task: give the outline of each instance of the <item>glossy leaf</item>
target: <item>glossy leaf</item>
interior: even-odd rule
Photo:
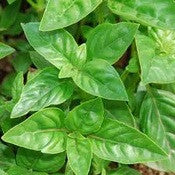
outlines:
[[[73,0],[75,1],[69,0],[66,1],[62,0],[58,0],[60,1],[54,0],[49,0],[40,25],[40,30],[45,31],[49,31],[66,27],[75,23],[79,21],[85,17],[95,9],[102,1],[103,0]]]
[[[69,58],[69,62],[66,64],[64,64],[60,71],[59,76],[59,78],[68,78],[73,76],[77,69],[81,69],[84,65],[86,62],[87,55],[86,48],[86,44],[84,44],[80,45],[74,52],[73,51]]]
[[[72,131],[77,131],[83,134],[90,134],[95,132],[100,129],[101,126],[103,121],[103,116],[104,112],[102,100],[100,98],[96,98],[96,99],[91,100],[83,103],[80,105],[76,107],[71,111],[69,113],[65,121],[66,128]]]
[[[62,103],[68,99],[72,94],[72,88],[71,84],[67,81],[58,79],[58,72],[56,69],[52,68],[46,68],[41,71],[33,78],[27,82],[23,89],[20,100],[18,102],[14,107],[12,111],[11,116],[12,118],[16,118],[26,114],[30,111],[36,111],[41,109],[50,105],[54,105]]]
[[[105,109],[113,116],[111,116],[112,118],[124,123],[131,126],[135,126],[135,120],[133,115],[132,114],[131,110],[127,104],[126,102],[122,102],[116,101],[105,100],[104,103]]]
[[[67,140],[67,146],[66,150],[67,150],[68,161],[71,168],[74,172],[77,175],[87,175],[90,169],[91,161],[92,157],[92,153],[91,146],[89,140],[82,137],[79,137],[73,134],[70,134]]]
[[[13,53],[15,50],[11,47],[0,42],[0,59],[1,59]]]
[[[57,171],[64,165],[66,156],[65,152],[57,154],[51,155],[53,154],[44,154],[40,152],[33,151],[21,148],[19,148],[16,156],[16,160],[17,164],[21,167],[23,167],[27,169],[31,169],[37,171],[52,173]]]
[[[28,24],[23,24],[22,26],[27,39],[32,47],[41,55],[48,61],[55,66],[60,69],[66,62],[67,64],[68,59],[70,56],[78,47],[75,41],[71,35],[63,29],[51,32],[43,32],[39,31],[39,23],[26,23]]]
[[[145,135],[136,129],[126,125],[116,120],[106,118],[103,123],[102,127],[101,128],[98,132],[94,134],[89,136],[90,139],[92,144],[94,154],[103,159],[117,162],[125,164],[131,164],[139,162],[150,162],[163,159],[167,157],[167,156],[164,151],[149,138]]]
[[[114,24],[106,23],[99,25],[95,28],[92,30],[88,36],[87,42],[88,58],[91,59],[103,59],[107,61],[111,64],[113,64],[118,61],[125,52],[133,40],[137,30],[138,27],[139,26],[133,23],[120,22],[122,23]]]
[[[108,5],[112,12],[123,17],[124,18],[131,20],[133,20],[142,24],[143,25],[156,27],[166,29],[175,29],[174,21],[175,19],[174,13],[175,9],[175,5],[174,1],[170,0],[165,0],[167,1],[161,0],[153,0],[155,1],[149,0],[145,1],[139,0],[134,0],[130,1],[126,0],[109,0],[109,4]]]
[[[153,33],[157,36],[155,36],[151,38],[147,36],[143,35],[137,35],[136,39],[136,43],[138,52],[139,60],[141,68],[141,75],[142,81],[144,84],[153,83],[159,83],[161,84],[175,82],[175,68],[174,70],[175,64],[175,48],[174,50],[175,42],[175,33],[170,31],[165,31],[159,30]]]
[[[167,159],[163,161],[158,161],[156,166],[167,171],[175,172],[174,161],[175,163],[175,154],[174,150],[175,148],[175,144],[174,140],[175,134],[175,95],[167,91],[159,90],[148,88],[148,92],[142,104],[140,114],[141,120],[140,122],[142,130],[154,140],[154,141],[165,149],[169,155],[168,159]],[[148,113],[148,109],[149,107],[149,111]]]
[[[80,70],[75,72],[72,78],[77,85],[78,86],[85,91],[90,94],[101,97],[106,99],[115,100],[127,101],[128,100],[124,85],[123,84],[117,72],[107,61],[101,59],[96,59],[85,64],[84,67]]]
[[[64,123],[64,117],[65,119],[64,113],[60,110],[56,108],[47,108],[35,113],[23,122],[8,131],[2,138],[4,141],[18,146],[33,150],[40,151],[44,153],[54,154],[62,152],[65,150],[65,143],[66,135],[63,123]]]
[[[15,165],[15,155],[11,149],[7,146],[5,145],[1,142],[0,143],[0,167],[2,170],[6,170],[10,167],[14,165]]]

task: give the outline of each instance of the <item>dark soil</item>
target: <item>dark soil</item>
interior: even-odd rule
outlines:
[[[170,173],[160,172],[152,169],[142,164],[137,164],[132,167],[137,170],[143,175],[175,175],[175,173]]]

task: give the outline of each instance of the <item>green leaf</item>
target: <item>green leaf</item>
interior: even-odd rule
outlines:
[[[141,175],[139,172],[133,169],[126,166],[123,166],[119,168],[116,170],[112,170],[114,171],[109,172],[109,175]]]
[[[12,88],[12,92],[11,95],[12,93],[12,98],[14,102],[17,102],[20,98],[24,85],[24,83],[23,72],[19,72],[15,78],[13,84]]]
[[[2,170],[6,170],[10,167],[14,165],[15,165],[15,155],[11,149],[7,146],[3,144],[2,143],[0,140],[0,167]]]
[[[12,118],[16,118],[22,116],[26,114],[30,111],[36,111],[48,106],[52,104],[53,105],[60,104],[69,99],[72,94],[73,89],[69,81],[63,80],[59,80],[58,77],[58,70],[57,70],[53,68],[46,68],[42,70],[36,75],[36,76],[27,82],[23,89],[20,99],[13,109],[11,115]]]
[[[99,25],[91,31],[89,35],[88,36],[87,42],[88,58],[91,59],[103,59],[107,61],[111,64],[113,64],[118,61],[125,52],[133,40],[135,35],[138,28],[138,25],[137,25],[133,23],[121,22],[122,23],[114,24],[106,23]]]
[[[11,47],[0,42],[0,59],[1,59],[13,53],[15,50]]]
[[[97,174],[101,174],[105,168],[106,169],[107,169],[110,163],[110,161],[107,161],[99,158],[95,155],[93,155],[92,163],[93,171],[95,175]]]
[[[166,158],[166,153],[148,137],[136,129],[126,125],[116,120],[111,119],[106,117],[101,128],[98,132],[94,134],[89,136],[89,138],[91,141],[93,149],[94,154],[95,154],[100,158],[125,164],[129,164],[145,162],[149,162],[159,160]]]
[[[30,170],[28,170],[24,168],[18,166],[14,166],[10,168],[7,172],[8,175],[49,175],[47,173],[41,172],[33,172]]]
[[[134,126],[133,127],[136,125],[135,122],[134,116],[133,116],[131,111],[129,107],[126,102],[113,101],[105,100],[104,99],[104,103],[105,109],[113,116],[111,116],[112,118],[124,123],[130,126]]]
[[[70,134],[67,140],[67,146],[66,150],[67,150],[68,161],[71,168],[74,172],[77,175],[87,175],[90,169],[91,162],[92,156],[91,144],[90,143],[88,139],[84,138],[81,136],[76,136],[76,134]]]
[[[31,56],[27,53],[23,52],[19,52],[13,60],[12,58],[12,64],[14,68],[16,71],[16,72],[20,72],[21,71],[25,73],[27,72],[29,68],[32,63],[30,57]]]
[[[65,175],[74,175],[74,173],[69,164],[69,162],[67,162],[65,170]]]
[[[142,81],[144,84],[153,83],[159,83],[161,84],[166,83],[170,83],[175,82],[175,68],[174,70],[175,64],[175,48],[174,50],[175,44],[175,33],[172,31],[165,31],[159,30],[153,33],[157,36],[155,36],[151,38],[147,36],[143,35],[137,35],[136,39],[136,43],[138,52],[139,60],[141,68],[141,77]]]
[[[141,121],[140,122],[142,130],[149,136],[158,144],[164,148],[169,154],[169,156],[166,160],[160,161],[157,162],[157,167],[166,171],[168,171],[175,172],[174,161],[175,163],[175,153],[174,151],[175,147],[175,143],[174,139],[175,135],[175,96],[174,94],[167,91],[159,90],[148,88],[147,87],[148,92],[142,104],[140,112]],[[149,108],[149,113],[148,111]]]
[[[9,175],[7,173],[0,169],[0,174],[3,175]]]
[[[69,33],[64,30],[63,29],[51,32],[43,32],[39,31],[39,23],[26,23],[28,24],[23,24],[22,26],[27,39],[32,47],[41,55],[48,61],[55,66],[60,69],[62,66],[68,62],[68,58],[70,58],[73,51],[74,52],[78,47],[78,46],[74,39]]]
[[[16,73],[12,73],[14,72],[10,73],[4,78],[2,84],[1,82],[0,90],[1,94],[6,96],[7,97],[12,97],[12,88],[14,81],[16,77]]]
[[[43,69],[47,67],[53,67],[53,65],[51,64],[43,57],[36,52],[34,51],[30,51],[30,57],[34,65],[39,69]]]
[[[104,117],[103,116],[104,112],[102,100],[99,98],[98,98],[88,101],[85,102],[80,105],[75,107],[72,111],[70,111],[65,121],[66,128],[72,131],[77,131],[81,133],[82,134],[90,134],[95,132],[100,129],[101,126],[103,122]]]
[[[114,13],[121,16],[126,19],[133,20],[143,25],[156,27],[166,29],[175,29],[175,23],[174,25],[175,18],[174,13],[175,9],[175,5],[174,1],[170,0],[165,0],[167,1],[161,0],[153,0],[155,1],[149,0],[145,1],[139,0],[134,0],[130,1],[126,0],[109,0],[108,6],[112,11]]]
[[[25,168],[30,169],[37,171],[45,172],[49,173],[53,173],[57,171],[64,165],[66,156],[65,152],[64,152],[57,154],[51,155],[53,154],[44,154],[40,152],[33,151],[21,148],[19,148],[17,152],[16,159],[17,165],[18,165]]]
[[[43,153],[54,154],[62,152],[65,150],[65,143],[66,135],[63,123],[64,123],[64,118],[65,118],[64,114],[60,109],[56,108],[47,108],[35,113],[23,122],[8,131],[2,138],[4,141],[18,146],[33,150],[40,151]]]
[[[76,71],[72,77],[74,81],[77,85],[78,86],[85,91],[90,94],[101,97],[106,99],[115,100],[127,101],[128,100],[126,91],[124,86],[117,72],[107,61],[101,59],[96,59],[94,60],[86,63],[82,69]]]
[[[20,4],[21,4],[21,0],[19,0],[7,6],[6,7],[2,12],[0,20],[0,31],[2,31],[7,30],[10,26],[14,24],[16,19],[19,12]]]
[[[9,4],[10,4],[16,1],[17,0],[7,0]]]
[[[59,74],[59,78],[68,78],[73,76],[73,75],[76,70],[77,69],[81,69],[86,62],[87,55],[86,50],[86,44],[84,44],[80,45],[74,52],[73,51],[69,59],[69,62],[62,67]]]
[[[40,30],[45,31],[49,31],[63,28],[78,22],[79,21],[85,17],[90,13],[95,10],[95,8],[103,1],[101,0],[72,0],[58,0],[60,1],[54,0],[49,0],[40,25]]]

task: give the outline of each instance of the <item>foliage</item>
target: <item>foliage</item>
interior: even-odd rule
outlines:
[[[175,41],[175,2],[171,0],[149,0],[145,1],[139,0],[35,0],[8,0],[2,3],[0,10],[0,64],[4,62],[10,65],[10,71],[2,70],[9,73],[4,75],[0,84],[0,174],[5,175],[62,175],[86,175],[90,174],[115,175],[140,175],[130,164],[141,163],[158,170],[168,172],[175,172],[174,164],[175,160]],[[111,167],[111,161],[115,166]]]

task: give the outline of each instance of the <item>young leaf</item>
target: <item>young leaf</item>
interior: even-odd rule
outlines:
[[[101,126],[103,121],[103,116],[104,112],[102,100],[100,98],[96,98],[96,99],[91,100],[83,103],[80,105],[76,107],[71,111],[69,113],[65,121],[65,126],[66,124],[67,129],[80,132],[82,134],[90,134],[95,132],[100,129]]]
[[[125,18],[131,20],[133,20],[142,24],[143,25],[166,29],[175,29],[175,23],[174,25],[175,18],[174,13],[175,9],[175,5],[174,1],[170,0],[153,0],[155,1],[149,0],[144,1],[140,0],[132,0],[132,2],[131,2],[127,0],[109,0],[108,6],[112,11],[112,12]]]
[[[58,0],[60,1],[54,0],[49,0],[40,25],[40,30],[45,31],[49,31],[66,27],[75,23],[79,21],[85,17],[95,9],[102,1],[103,0],[73,0],[75,1],[69,0]]]
[[[116,120],[111,119],[109,118],[105,118],[101,128],[98,132],[94,134],[89,136],[89,138],[91,141],[93,149],[94,154],[103,159],[117,162],[125,164],[131,164],[139,162],[148,162],[160,160],[166,158],[166,153],[148,137],[136,129],[126,125]]]
[[[58,104],[62,103],[68,99],[72,94],[72,87],[69,81],[61,80],[58,79],[58,72],[59,71],[54,68],[46,68],[41,71],[33,78],[27,82],[27,83],[24,87],[20,98],[18,102],[14,107],[12,111],[11,116],[12,118],[16,118],[26,114],[30,111],[36,111],[48,106],[52,104]]]
[[[125,88],[117,72],[107,61],[101,59],[96,59],[94,60],[86,63],[82,69],[76,71],[72,77],[74,81],[77,85],[78,86],[85,91],[90,94],[101,97],[106,99],[115,100],[127,101],[128,99],[127,94],[125,90]]]
[[[51,32],[43,32],[39,31],[39,23],[26,23],[28,24],[23,24],[22,26],[27,39],[33,48],[48,61],[55,66],[60,69],[64,64],[68,62],[68,59],[72,53],[73,52],[78,48],[78,45],[70,34],[64,30],[63,29]]]
[[[56,108],[47,108],[35,113],[23,122],[8,131],[2,138],[4,141],[21,147],[38,151],[41,151],[42,153],[55,154],[62,152],[65,150],[65,143],[66,135],[64,127],[64,118],[65,118],[64,114],[60,109]]]
[[[15,50],[11,47],[0,42],[0,59],[1,59],[13,53]]]
[[[81,69],[82,67],[86,62],[87,55],[86,50],[86,44],[84,44],[80,45],[74,52],[73,51],[69,59],[69,62],[62,67],[59,74],[59,78],[67,78],[72,77],[74,73],[77,69]]]
[[[17,165],[18,165],[25,168],[30,169],[37,171],[45,172],[49,173],[53,173],[57,171],[64,165],[66,156],[65,152],[64,152],[57,154],[44,154],[40,152],[28,150],[27,149],[19,148],[17,152],[16,159]]]
[[[88,173],[90,169],[91,162],[92,156],[92,152],[90,143],[88,139],[84,138],[81,136],[76,136],[76,134],[70,134],[67,140],[67,146],[66,150],[67,150],[68,161],[71,168],[74,172],[77,175],[88,175]]]
[[[162,146],[169,154],[168,158],[162,161],[158,161],[157,164],[158,167],[167,171],[175,172],[174,161],[175,163],[175,151],[174,153],[175,146],[174,142],[175,132],[175,95],[167,91],[159,90],[148,88],[148,92],[142,104],[140,114],[141,120],[140,122],[142,130],[149,136],[158,144]],[[149,108],[149,113],[148,111]]]
[[[104,106],[107,111],[108,112],[112,115],[111,117],[130,126],[134,126],[133,127],[136,125],[135,122],[134,116],[133,116],[129,107],[126,102],[116,101],[104,100]]]
[[[138,28],[138,25],[131,23],[122,22],[117,24],[112,24],[106,23],[99,25],[91,31],[89,35],[88,34],[87,42],[88,58],[91,59],[104,59],[110,63],[111,64],[113,64],[118,61],[127,49],[133,40],[135,35]]]
[[[2,170],[6,170],[10,167],[14,165],[15,165],[15,155],[11,149],[7,146],[3,144],[0,142],[0,167]]]
[[[170,83],[175,82],[175,68],[174,70],[175,64],[175,48],[174,50],[175,42],[174,43],[175,36],[175,32],[158,30],[155,34],[157,38],[151,38],[147,36],[143,35],[137,35],[136,39],[136,43],[138,52],[139,60],[141,68],[141,75],[142,81],[144,84],[153,83],[161,83],[159,84]]]

